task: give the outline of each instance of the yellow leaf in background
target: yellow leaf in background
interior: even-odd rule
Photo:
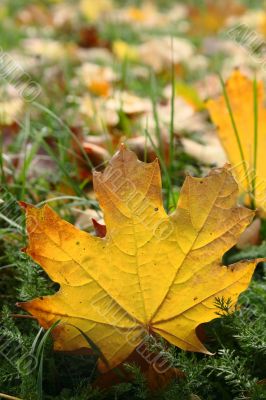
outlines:
[[[139,57],[138,54],[138,52],[135,46],[128,44],[128,43],[121,40],[117,40],[113,42],[112,47],[113,52],[118,59],[124,61],[122,60],[127,59],[131,61],[137,61]]]
[[[263,34],[264,38],[266,35],[266,14],[264,10],[260,10],[259,12],[258,10],[258,21],[259,19],[258,23],[259,27],[258,25],[258,31],[262,34]]]
[[[109,94],[111,90],[111,86],[108,82],[99,80],[96,80],[92,81],[88,88],[91,92],[92,93],[99,96],[107,97]]]
[[[137,22],[141,22],[145,20],[146,19],[146,15],[145,10],[144,10],[140,8],[134,7],[130,7],[128,10],[128,14],[131,19]]]
[[[117,76],[111,67],[98,65],[93,63],[85,63],[79,68],[78,74],[83,82],[87,87],[91,93],[101,96],[105,97],[109,95],[111,91],[113,82],[117,80]]]
[[[112,11],[114,7],[113,4],[111,0],[99,0],[95,1],[89,0],[81,0],[80,3],[80,8],[81,12],[84,16],[86,18],[90,21],[94,21],[98,20],[101,16],[103,14]]]
[[[197,336],[195,330],[198,325],[216,318],[215,297],[231,298],[233,308],[240,293],[247,288],[258,260],[239,262],[228,267],[220,265],[224,253],[234,245],[245,228],[252,220],[254,213],[248,209],[236,206],[238,190],[232,175],[226,168],[212,171],[206,178],[187,177],[181,192],[176,212],[170,216],[165,213],[162,201],[160,168],[157,161],[147,164],[139,161],[135,154],[122,146],[105,171],[94,175],[94,188],[104,215],[107,231],[105,238],[94,237],[64,221],[47,205],[40,209],[25,204],[29,242],[26,252],[45,270],[52,280],[60,284],[60,290],[54,295],[39,298],[19,305],[24,309],[33,314],[44,328],[48,328],[56,321],[62,321],[53,331],[56,350],[73,351],[89,346],[79,330],[83,331],[108,362],[108,366],[101,360],[99,366],[104,370],[114,367],[124,361],[149,332],[157,333],[173,344],[185,350],[209,353]]]
[[[196,89],[182,81],[179,81],[175,83],[176,95],[183,97],[190,105],[192,105],[195,110],[200,110],[204,108],[204,104],[200,98],[198,94]]]
[[[226,102],[224,96],[207,101],[207,107],[210,113],[212,120],[218,129],[218,134],[238,181],[242,194],[251,190],[254,177],[256,174],[255,189],[255,198],[256,206],[262,209],[266,213],[266,167],[265,160],[266,138],[266,110],[264,106],[264,99],[263,86],[262,82],[257,82],[258,125],[257,165],[255,174],[254,157],[254,114],[254,93],[253,82],[245,77],[240,71],[235,70],[226,83],[226,89],[243,152],[245,163],[243,163],[240,151]]]
[[[24,103],[22,99],[19,97],[14,97],[6,101],[0,101],[0,125],[10,125],[15,122],[16,122],[18,118],[22,115],[24,107]]]

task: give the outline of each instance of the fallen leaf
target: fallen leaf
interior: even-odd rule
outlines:
[[[198,93],[201,100],[205,101],[210,98],[218,96],[220,93],[221,85],[218,76],[214,74],[210,74],[205,77],[197,82],[195,85],[196,88]]]
[[[37,5],[31,4],[21,10],[16,16],[16,19],[19,24],[27,26],[33,25],[42,26],[52,26],[52,22],[53,22],[51,13],[49,12],[48,8],[43,5],[39,4]]]
[[[239,26],[244,25],[252,30],[255,30],[258,34],[262,33],[262,34],[266,33],[263,30],[263,26],[265,22],[265,13],[264,9],[255,9],[251,8],[253,9],[249,9],[243,14],[231,16],[228,20],[228,25],[230,28]]]
[[[127,367],[129,364],[136,364],[144,376],[151,391],[155,392],[167,386],[173,379],[180,380],[185,378],[185,374],[179,369],[170,366],[163,356],[157,353],[151,352],[144,343],[141,347],[140,351],[134,351],[125,361],[125,363],[120,365],[114,369],[99,375],[94,384],[94,386],[105,389],[111,387],[115,384],[118,384],[126,381],[131,383],[134,377],[131,371]]]
[[[75,154],[80,178],[84,180],[92,180],[92,169],[97,168],[98,170],[103,169],[106,163],[111,157],[109,152],[105,149],[103,145],[99,145],[89,141],[85,141],[81,143],[83,150],[82,152],[80,148],[77,144],[73,144],[76,148],[76,152]],[[84,152],[86,153],[87,157],[84,156]]]
[[[244,249],[250,246],[258,245],[259,244],[261,240],[260,238],[261,220],[260,218],[256,218],[250,225],[240,236],[237,244],[237,248],[240,249]]]
[[[0,105],[0,125],[4,127],[10,127],[19,124],[20,120],[22,119],[25,112],[26,106],[24,99],[21,96],[21,92],[24,87],[17,85],[17,87],[12,85],[8,84],[0,86],[0,98],[1,96]],[[9,128],[6,133],[11,130]]]
[[[113,108],[107,107],[107,103],[104,97],[95,98],[95,99],[88,95],[84,95],[86,96],[81,97],[79,101],[80,105],[80,113],[84,119],[85,122],[88,121],[88,125],[92,131],[101,131],[105,126],[110,127],[116,126],[119,121],[119,117],[117,111]]]
[[[204,143],[199,143],[191,139],[185,138],[180,139],[186,153],[197,159],[205,164],[209,164],[214,165],[219,167],[223,166],[226,162],[226,156],[218,138],[212,133],[206,133],[201,135],[201,141]]]
[[[179,96],[183,98],[184,100],[196,110],[201,110],[204,108],[204,104],[200,98],[198,93],[196,89],[192,86],[189,85],[182,81],[179,81],[175,83],[175,96]],[[166,98],[171,99],[172,95],[172,85],[168,85],[164,90],[164,94]]]
[[[103,371],[113,368],[122,362],[140,345],[149,333],[160,335],[169,342],[185,350],[210,354],[198,338],[195,330],[199,324],[217,318],[216,309],[214,302],[217,297],[231,298],[232,312],[240,293],[247,288],[258,260],[241,261],[227,267],[220,264],[224,253],[233,246],[254,215],[252,211],[235,205],[238,192],[237,184],[228,169],[213,170],[206,178],[187,177],[181,191],[177,211],[169,217],[163,207],[161,191],[161,179],[158,161],[148,164],[139,161],[134,153],[122,146],[119,152],[113,157],[104,173],[94,173],[94,188],[104,215],[107,233],[103,239],[79,230],[61,218],[47,205],[39,209],[23,203],[26,211],[29,245],[24,251],[43,267],[52,280],[60,284],[60,290],[54,295],[38,298],[18,305],[36,317],[45,330],[60,319],[60,323],[53,331],[55,350],[68,351],[77,351],[88,347],[88,342],[79,331],[83,332],[100,352],[99,368]]]
[[[90,231],[94,232],[95,230],[96,236],[100,236],[96,231],[94,221],[97,220],[97,224],[99,224],[99,220],[100,221],[104,222],[101,217],[102,217],[100,213],[93,209],[88,209],[84,210],[76,208],[74,208],[73,210],[72,208],[73,214],[77,216],[76,219],[75,226],[79,229]]]
[[[154,392],[160,390],[165,387],[167,387],[172,380],[177,379],[184,379],[185,375],[180,369],[171,367],[167,368],[165,366],[165,371],[160,371],[160,367],[159,362],[157,363],[155,362],[150,364],[148,369],[146,373],[144,374],[147,380],[149,388]],[[163,359],[159,361],[163,362]]]
[[[243,160],[226,102],[224,95],[216,99],[209,100],[206,104],[211,116],[212,120],[218,129],[218,134],[237,179],[242,193],[251,193],[253,181],[255,177],[255,204],[266,213],[266,181],[265,158],[264,150],[266,147],[266,110],[264,106],[264,98],[263,85],[261,81],[257,82],[258,131],[257,158],[257,164],[255,169],[254,160],[254,95],[253,82],[242,74],[239,70],[235,70],[226,83],[226,91],[228,96],[244,157],[244,162]]]
[[[114,95],[106,100],[106,109],[110,111],[114,111],[118,112],[123,111],[126,115],[135,116],[146,113],[152,111],[152,104],[150,99],[146,98],[142,98],[135,95],[129,92],[125,91],[116,91]]]
[[[28,55],[32,55],[36,57],[40,57],[46,60],[51,61],[58,61],[70,57],[75,57],[76,49],[75,45],[71,43],[62,43],[58,41],[50,39],[44,39],[35,37],[37,38],[32,38],[24,39],[22,43],[23,48]]]
[[[161,131],[164,126],[169,130],[173,122],[174,132],[179,135],[185,132],[197,132],[202,131],[203,133],[206,129],[206,118],[203,113],[196,112],[194,108],[189,104],[181,97],[176,97],[174,100],[174,119],[172,116],[172,103],[170,99],[165,102],[157,107],[157,111],[159,116],[159,124]],[[144,130],[148,128],[149,133],[156,132],[157,127],[157,123],[154,118],[154,113],[150,112],[149,114],[144,116],[141,121],[143,129]]]
[[[118,59],[122,61],[126,59],[132,61],[138,61],[138,52],[136,46],[131,45],[124,41],[120,40],[117,40],[113,42],[112,47],[113,52]]]
[[[117,78],[117,77],[112,68],[91,63],[84,63],[78,71],[78,75],[82,81],[91,93],[105,97],[109,95],[111,90],[112,84]]]
[[[144,64],[148,65],[154,69],[158,73],[167,70],[171,68],[172,64],[177,65],[183,62],[191,63],[194,56],[194,46],[187,40],[183,38],[179,38],[166,36],[167,37],[157,38],[151,39],[140,45],[138,49],[139,58]],[[156,57],[154,56],[156,53]]]
[[[93,219],[92,218],[93,225],[95,230],[96,236],[103,238],[106,236],[106,226],[104,224],[100,224],[97,220]]]
[[[89,21],[95,21],[102,17],[108,13],[112,10],[114,6],[111,0],[98,0],[97,2],[89,0],[80,0],[80,5],[79,5],[82,15]]]
[[[198,35],[215,34],[224,26],[226,21],[229,17],[242,15],[245,11],[245,7],[236,1],[228,0],[217,0],[214,2],[210,0],[205,0],[203,7],[193,6],[189,7],[189,16],[191,23],[191,33]]]
[[[131,24],[135,27],[142,28],[156,28],[169,27],[171,23],[178,23],[176,22],[185,18],[187,14],[187,7],[184,5],[178,4],[168,10],[163,12],[162,9],[158,9],[153,2],[149,1],[143,1],[140,6],[141,7],[132,6],[124,8],[115,9],[108,17],[109,20],[116,23]]]
[[[52,9],[52,12],[53,24],[55,28],[65,32],[71,32],[77,24],[79,20],[79,16],[77,12],[76,11],[76,5],[73,3],[68,3],[64,1],[64,2],[56,4]]]
[[[80,28],[79,33],[79,46],[83,47],[84,48],[101,48],[99,47],[108,48],[110,44],[106,41],[100,38],[99,33],[96,27],[94,26],[85,26]]]
[[[25,105],[22,99],[18,96],[13,98],[12,98],[7,101],[0,101],[0,124],[4,126],[8,126],[12,125],[17,122],[21,116],[25,107]]]
[[[143,136],[139,135],[135,136],[135,137],[127,139],[126,142],[127,146],[136,154],[139,160],[145,161],[151,162],[155,160],[157,158],[155,149],[154,148],[151,144],[148,139]],[[167,149],[169,153],[169,148],[168,143],[163,142],[163,146]],[[169,159],[169,155],[168,153],[168,158],[166,153],[165,155],[164,153],[164,158],[165,160]],[[156,143],[156,137],[154,138],[153,136],[152,141],[153,139]]]
[[[77,58],[81,63],[84,62],[88,62],[106,64],[110,64],[114,63],[114,57],[110,50],[106,48],[92,47],[94,48],[83,48],[79,47],[77,51]]]

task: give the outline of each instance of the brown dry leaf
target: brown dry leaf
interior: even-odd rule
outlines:
[[[97,223],[101,223],[102,224],[104,223],[101,212],[91,209],[82,210],[77,208],[76,207],[73,211],[76,216],[76,219],[75,226],[79,229],[85,230],[92,231],[95,225],[93,221],[97,221]]]
[[[193,34],[200,35],[213,34],[218,32],[225,25],[226,21],[229,17],[241,15],[245,12],[245,7],[236,1],[234,0],[217,0],[214,2],[211,0],[206,0],[206,1],[203,7],[193,6],[189,7],[189,18],[191,22],[191,28],[190,32]]]
[[[86,48],[101,48],[101,47],[105,48],[109,48],[109,43],[106,41],[100,38],[100,36],[96,26],[83,26],[79,31],[79,46]]]
[[[261,219],[257,218],[256,218],[244,232],[240,236],[237,244],[237,248],[242,249],[246,248],[253,245],[258,245],[260,242]]]

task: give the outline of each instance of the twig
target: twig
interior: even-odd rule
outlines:
[[[23,400],[23,399],[16,397],[12,396],[2,393],[0,393],[0,398],[12,400]]]
[[[11,314],[9,315],[13,318],[18,318],[33,319],[37,319],[37,318],[31,315],[17,314]]]

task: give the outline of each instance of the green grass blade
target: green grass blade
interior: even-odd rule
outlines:
[[[145,133],[151,144],[159,160],[161,168],[164,173],[166,180],[167,188],[166,186],[167,192],[167,196],[166,201],[167,199],[166,208],[167,213],[169,210],[169,201],[171,197],[174,205],[175,201],[175,197],[172,189],[171,180],[169,174],[169,172],[164,161],[159,152],[158,149],[153,141],[151,136],[148,131],[149,130],[145,130]]]
[[[160,127],[158,112],[157,108],[156,91],[156,79],[153,73],[151,71],[151,79],[150,77],[151,83],[151,98],[153,111],[153,115],[155,123],[155,131],[158,143],[158,146],[157,153],[160,153],[160,156],[163,157],[163,146],[161,134]]]
[[[171,39],[172,55],[172,59],[171,80],[171,110],[170,131],[170,175],[172,179],[173,166],[174,162],[174,124],[175,104],[175,68],[173,58],[173,38]]]
[[[40,110],[46,113],[60,124],[69,134],[76,143],[77,144],[82,155],[88,164],[91,169],[94,167],[91,161],[83,147],[78,138],[71,130],[65,122],[50,110],[37,102],[33,102],[33,105]]]
[[[171,188],[172,186],[173,179],[174,165],[174,152],[175,154],[174,147],[174,126],[175,104],[175,67],[173,57],[173,38],[171,38],[172,63],[171,74],[171,109],[170,130],[170,147],[169,152],[170,164],[169,168],[170,182]],[[167,194],[167,207],[169,210],[170,200],[170,191],[168,191]]]
[[[88,335],[79,328],[76,326],[71,324],[67,324],[77,329],[85,339],[89,346],[94,352],[103,362],[108,369],[110,369],[110,367],[108,361],[98,346],[90,339]]]
[[[240,155],[244,170],[248,185],[248,189],[250,196],[252,193],[252,189],[249,178],[246,160],[245,159],[244,153],[239,134],[234,117],[233,112],[228,94],[226,88],[226,86],[220,74],[219,77],[223,91],[223,93],[230,118],[233,129],[236,139],[240,154]],[[251,202],[253,206],[253,200],[251,197]]]
[[[34,349],[36,348],[36,354],[35,354],[38,364],[37,381],[37,385],[38,399],[41,400],[43,399],[43,371],[44,353],[45,345],[53,330],[60,322],[60,320],[59,320],[54,323],[51,326],[45,333],[40,341],[38,346],[36,347],[36,342],[35,344],[36,339],[34,342]],[[38,333],[37,337],[40,334]]]

